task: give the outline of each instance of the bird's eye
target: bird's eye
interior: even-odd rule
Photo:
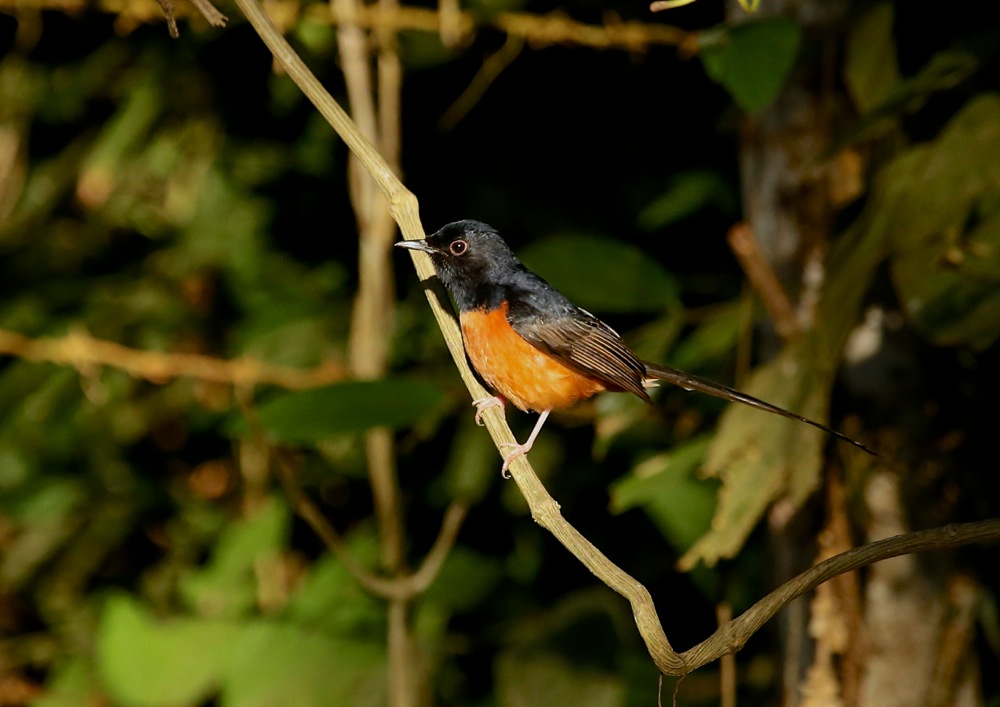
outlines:
[[[468,248],[468,243],[464,240],[457,240],[452,242],[450,246],[450,252],[456,256],[460,256],[467,252]]]

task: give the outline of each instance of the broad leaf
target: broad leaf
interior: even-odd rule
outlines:
[[[636,247],[613,240],[589,236],[556,236],[531,244],[521,255],[523,262],[577,304],[590,310],[608,312],[636,312],[662,310],[678,300],[677,286],[671,275],[656,262]]]
[[[242,638],[244,631],[238,624],[225,621],[182,618],[158,621],[139,603],[123,596],[112,596],[106,604],[97,639],[97,657],[98,671],[115,703],[137,706],[171,706],[196,705],[205,701],[217,690],[225,670]]]
[[[996,189],[1000,181],[1000,97],[985,95],[970,102],[949,124],[937,141],[908,150],[889,166],[887,188],[876,204],[881,217],[890,222],[892,275],[905,311],[920,331],[939,345],[967,344],[982,348],[991,344],[1000,334],[1000,198]]]
[[[676,549],[684,552],[709,528],[716,502],[717,484],[696,478],[696,472],[703,459],[710,440],[706,436],[684,443],[665,453],[654,456],[635,467],[628,476],[611,485],[611,511],[621,513],[631,508],[642,507]]]
[[[221,704],[225,707],[268,707],[275,705],[349,705],[353,707],[381,707],[386,704],[386,675],[384,649],[380,644],[336,638],[303,627],[275,622],[258,621],[247,626],[238,647],[234,650],[223,685]]]
[[[720,559],[734,556],[771,503],[787,496],[798,506],[817,486],[822,461],[823,433],[813,427],[739,404],[731,404],[724,413],[706,459],[704,473],[724,480],[710,530],[681,558],[680,567],[690,570],[698,560],[711,567]],[[790,346],[769,364],[756,370],[744,388],[750,394],[818,421],[825,419],[832,376],[813,367],[807,350],[800,346]]]
[[[372,381],[354,381],[301,392],[285,393],[261,405],[258,410],[259,420],[270,437],[279,442],[290,444],[309,444],[338,434],[355,433],[374,427],[407,427],[443,402],[443,394],[439,388],[431,384],[411,379],[397,378]]]
[[[880,3],[870,8],[859,20],[852,29],[847,41],[844,74],[844,80],[859,111],[864,113],[881,104],[900,80],[893,34],[894,9],[890,3]]]
[[[714,207],[731,214],[735,209],[736,199],[731,187],[718,172],[703,170],[692,170],[675,175],[669,182],[665,190],[652,202],[643,209],[637,218],[638,225],[645,230],[652,231],[672,224],[707,208]]]
[[[699,37],[700,50],[699,55],[709,76],[725,88],[741,108],[752,113],[761,111],[773,102],[795,64],[801,38],[801,30],[797,24],[789,20],[779,18],[741,24],[719,31],[705,32]]]
[[[202,615],[210,617],[230,617],[242,614],[254,607],[259,590],[256,574],[270,562],[272,567],[285,543],[290,524],[290,514],[284,503],[272,497],[246,517],[226,527],[212,553],[211,559],[203,569],[185,578],[180,589],[191,607]]]
[[[626,686],[614,674],[575,664],[555,653],[541,652],[526,653],[509,651],[499,657],[495,668],[498,702],[501,707],[550,707],[554,705],[572,705],[576,707],[620,707],[625,704]]]

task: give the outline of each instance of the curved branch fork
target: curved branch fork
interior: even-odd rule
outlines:
[[[648,590],[610,560],[563,518],[558,505],[544,488],[530,466],[519,460],[511,466],[512,475],[528,502],[534,519],[551,533],[598,578],[630,602],[637,627],[657,668],[666,676],[682,676],[727,654],[738,652],[760,628],[791,601],[833,577],[892,557],[924,551],[946,549],[974,543],[1000,541],[1000,519],[953,525],[900,535],[871,543],[831,557],[788,581],[756,603],[742,615],[724,624],[707,639],[685,652],[677,653],[669,643]]]
[[[511,463],[510,472],[526,499],[535,520],[557,538],[575,556],[603,582],[630,602],[638,628],[656,666],[664,675],[682,676],[727,654],[737,652],[753,634],[790,601],[835,576],[891,557],[922,551],[951,548],[977,542],[1000,540],[1000,519],[958,525],[906,534],[877,542],[837,555],[811,568],[769,594],[742,615],[720,627],[711,637],[682,654],[674,651],[666,637],[648,589],[617,566],[562,517],[559,506],[546,490],[523,455]],[[404,187],[372,144],[363,137],[349,117],[331,97],[265,15],[258,0],[234,0],[289,75],[334,128],[379,185],[388,200],[391,214],[407,239],[423,238],[415,196]],[[448,301],[428,288],[428,299],[458,369],[474,400],[487,395],[467,365],[459,329],[452,313],[441,304]],[[515,441],[498,410],[488,410],[483,417],[496,445]],[[433,278],[434,270],[427,255],[413,252],[414,264],[422,280]]]

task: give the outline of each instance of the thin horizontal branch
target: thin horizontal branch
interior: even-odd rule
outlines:
[[[485,22],[473,13],[463,12],[447,18],[445,29],[465,37],[480,28],[489,27],[525,41],[534,48],[558,45],[570,45],[602,50],[613,49],[641,52],[656,46],[678,46],[690,44],[695,34],[674,26],[633,21],[622,21],[611,16],[601,26],[576,21],[562,14],[500,13]],[[346,16],[320,5],[306,7],[306,16],[315,20],[335,23],[354,22],[363,28],[396,31],[406,30],[439,33],[443,30],[441,14],[437,9],[403,6],[395,10],[387,10],[376,5],[363,6],[357,15]]]
[[[571,45],[603,50],[608,49],[642,52],[657,46],[684,46],[689,50],[697,45],[692,40],[695,34],[677,27],[662,24],[608,19],[601,25],[582,23],[560,14],[501,13],[485,20],[467,12],[446,15],[443,27],[441,14],[437,9],[405,6],[393,11],[387,11],[376,4],[366,6],[355,16],[343,17],[328,4],[321,3],[304,6],[291,0],[271,0],[276,12],[283,17],[296,17],[300,12],[311,21],[335,24],[350,22],[362,28],[395,32],[402,30],[438,33],[443,31],[462,38],[481,28],[489,27],[522,39],[535,48],[557,45]],[[74,14],[92,8],[119,15],[127,20],[122,26],[130,27],[161,21],[163,17],[158,5],[144,0],[99,0],[93,3],[86,0],[0,0],[0,11],[24,9],[61,11]],[[173,8],[172,16],[179,18],[202,13],[214,26],[225,24],[225,16],[206,8],[199,12],[185,2]]]
[[[29,360],[71,366],[86,374],[96,367],[109,367],[124,371],[136,377],[156,383],[163,383],[176,378],[185,377],[204,381],[240,385],[268,384],[290,389],[307,389],[329,384],[346,378],[346,370],[339,364],[330,362],[313,369],[298,369],[268,364],[248,358],[228,360],[197,354],[159,352],[132,348],[74,331],[60,338],[31,338],[18,333],[0,329],[0,355],[10,355]]]

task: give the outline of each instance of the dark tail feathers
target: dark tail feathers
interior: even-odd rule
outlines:
[[[749,406],[808,424],[853,445],[874,456],[880,456],[873,450],[861,443],[824,425],[731,388],[669,367],[643,361],[648,377],[665,381],[691,391],[696,391]]]

